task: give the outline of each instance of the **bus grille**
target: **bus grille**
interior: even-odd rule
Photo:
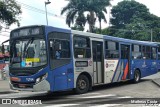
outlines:
[[[11,81],[11,85],[12,83],[13,87],[18,88],[33,88],[33,85],[36,83],[32,82],[26,83],[22,83]]]

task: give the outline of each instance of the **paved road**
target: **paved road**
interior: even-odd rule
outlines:
[[[37,93],[35,92],[24,92],[14,93],[2,94],[1,93],[0,98],[13,98],[17,100],[19,99],[24,100],[41,100],[43,104],[41,105],[24,105],[22,106],[37,107],[41,106],[46,107],[82,107],[80,106],[89,107],[126,107],[130,106],[132,107],[139,106],[141,107],[143,105],[136,105],[134,104],[130,105],[132,99],[137,98],[148,98],[146,99],[155,98],[160,98],[160,90],[159,86],[153,83],[152,80],[153,79],[160,78],[159,74],[157,74],[143,79],[142,80],[140,83],[134,84],[130,82],[124,82],[111,84],[94,87],[93,90],[88,93],[79,95],[75,95],[72,91],[66,92],[60,92],[52,94],[49,94],[49,95],[44,92]],[[12,105],[12,107],[17,107],[22,105]],[[4,107],[8,107],[10,105],[3,105]]]
[[[136,98],[160,98],[160,91],[159,87],[149,80],[142,80],[141,82],[137,84],[133,84],[129,82],[125,82],[112,84],[95,87],[94,86],[93,90],[88,93],[80,95],[75,95],[72,91],[66,92],[61,92],[48,95],[44,92],[40,93],[34,93],[30,92],[16,93],[1,95],[0,94],[0,98],[13,98],[17,99],[18,98],[22,100],[42,100],[43,105],[35,105],[33,106],[40,107],[38,106],[49,107],[75,107],[79,106],[92,107],[111,107],[116,106],[120,107],[129,106],[128,104],[132,103],[131,102],[131,99]],[[31,107],[34,105],[25,105]],[[16,105],[11,105],[16,107],[18,106]],[[130,105],[131,106],[136,106],[134,105]]]

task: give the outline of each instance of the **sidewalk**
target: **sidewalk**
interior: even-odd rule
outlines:
[[[145,77],[142,79],[147,79],[148,80],[149,79],[150,80],[155,84],[160,87],[160,72],[159,72],[155,74],[150,76]]]
[[[6,80],[0,80],[0,94],[2,94],[11,93],[12,91],[10,89],[9,84],[9,80],[8,79]]]
[[[153,74],[154,79],[153,77],[152,81],[153,83],[160,87],[160,72],[158,72],[157,75],[154,76]]]

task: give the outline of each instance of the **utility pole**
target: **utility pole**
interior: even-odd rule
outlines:
[[[151,36],[151,42],[153,42],[153,30],[152,29],[150,30]]]
[[[51,3],[49,0],[46,2],[45,0],[45,7],[46,19],[46,23],[48,26],[48,22],[47,11],[47,5]]]

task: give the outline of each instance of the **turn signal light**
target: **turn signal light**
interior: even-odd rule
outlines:
[[[20,81],[20,78],[15,77],[11,77],[10,80],[13,81]]]

